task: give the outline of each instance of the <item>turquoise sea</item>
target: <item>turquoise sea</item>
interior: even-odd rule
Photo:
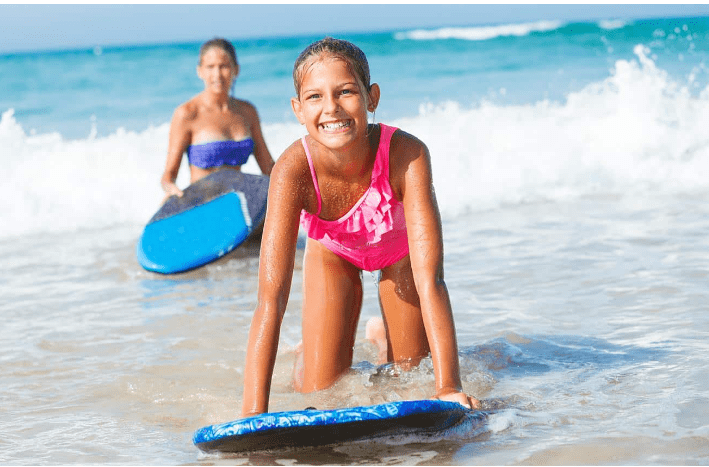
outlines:
[[[192,432],[201,426],[235,419],[239,413],[247,331],[256,300],[258,258],[256,250],[242,251],[187,275],[163,276],[143,271],[134,256],[137,238],[163,198],[159,183],[165,161],[170,117],[175,107],[203,89],[195,71],[200,43],[168,43],[0,54],[0,161],[5,174],[0,189],[0,363],[0,465],[109,464],[282,464],[408,465],[611,464],[708,464],[709,448],[709,274],[709,16],[581,22],[557,21],[338,35],[356,43],[368,54],[373,79],[382,87],[382,100],[374,118],[415,134],[429,145],[444,229],[447,280],[456,319],[465,389],[483,400],[491,413],[483,428],[442,438],[377,442],[236,457],[204,456],[191,443]],[[434,389],[430,362],[397,377],[376,375],[368,364],[375,352],[364,339],[364,321],[379,313],[373,280],[365,274],[365,302],[355,350],[356,369],[327,391],[308,395],[293,393],[290,383],[294,347],[300,339],[301,268],[297,266],[275,370],[271,410],[330,408],[429,397]],[[268,146],[275,158],[304,131],[290,111],[292,63],[313,37],[234,39],[242,71],[233,92],[258,106]],[[184,163],[177,184],[187,186],[188,175]]]

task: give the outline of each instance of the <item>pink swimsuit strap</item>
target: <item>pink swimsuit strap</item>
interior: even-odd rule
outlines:
[[[388,178],[389,174],[389,147],[392,135],[398,128],[380,124],[380,139],[370,181],[370,191],[373,187],[378,188],[383,183],[387,184],[388,191],[391,191]],[[318,206],[317,210],[314,216],[319,217],[322,209],[322,199],[320,190],[310,151],[306,141],[305,135],[301,139],[307,158],[317,198]],[[360,200],[343,218],[349,216],[353,210],[357,208],[361,202]],[[335,221],[327,221],[320,219],[324,222],[337,222]],[[380,180],[383,175],[386,180]]]
[[[305,150],[315,190],[317,196],[318,206],[315,216],[319,216],[322,208],[322,201],[318,183],[315,170],[313,164],[312,157],[310,153],[309,148],[306,142],[305,134],[302,138],[302,144]]]
[[[304,137],[302,141],[307,156],[318,201],[317,215],[303,210],[301,214],[301,224],[305,229],[309,238],[316,240],[338,255],[348,260],[361,269],[370,271],[383,268],[399,260],[408,254],[408,243],[403,204],[395,198],[389,179],[389,163],[390,141],[396,129],[380,123],[380,140],[372,170],[370,186],[348,213],[336,220],[324,220],[319,217],[322,207],[322,200],[310,152]]]

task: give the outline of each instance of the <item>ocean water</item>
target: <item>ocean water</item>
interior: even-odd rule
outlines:
[[[705,464],[709,462],[709,289],[709,18],[672,18],[570,23],[551,20],[546,22],[346,35],[369,56],[373,79],[382,86],[382,102],[373,119],[404,128],[429,144],[444,230],[446,276],[455,314],[465,390],[483,400],[487,422],[433,438],[401,439],[235,457],[203,456],[191,443],[192,432],[201,426],[235,419],[239,415],[247,332],[256,300],[258,251],[251,247],[191,273],[165,277],[142,270],[135,257],[136,240],[163,197],[159,186],[172,110],[203,88],[195,73],[198,42],[37,52],[0,55],[0,160],[5,174],[0,189],[0,363],[0,464],[101,464],[388,464],[488,465],[531,464]],[[377,372],[370,364],[375,351],[364,339],[364,321],[379,314],[373,277],[365,274],[365,301],[355,349],[356,368],[329,390],[307,395],[293,393],[290,381],[294,347],[300,339],[301,269],[297,260],[294,285],[283,326],[270,410],[343,407],[431,396],[434,387],[430,360],[408,373]],[[300,50],[317,37],[235,40],[242,71],[233,92],[258,106],[268,146],[275,158],[304,131],[290,112],[292,64]],[[189,174],[183,164],[177,183],[186,187]]]

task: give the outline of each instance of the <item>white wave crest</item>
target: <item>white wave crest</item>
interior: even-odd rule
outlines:
[[[693,98],[687,86],[675,82],[648,57],[649,50],[639,46],[634,49],[638,60],[618,60],[610,77],[568,95],[565,102],[540,101],[532,104],[500,106],[486,101],[470,109],[464,109],[458,102],[422,107],[419,117],[399,120],[397,124],[426,142],[432,155],[435,184],[441,210],[450,215],[469,210],[493,209],[502,205],[551,200],[561,200],[589,194],[622,194],[673,193],[707,189],[706,174],[709,170],[709,138],[706,133],[709,122],[709,88]]]
[[[541,101],[524,105],[498,105],[485,100],[467,108],[458,102],[422,106],[419,115],[386,122],[420,137],[430,148],[439,205],[444,215],[543,200],[562,200],[589,194],[621,194],[675,193],[707,189],[706,174],[709,170],[709,87],[694,97],[686,85],[673,80],[649,58],[649,50],[637,45],[634,60],[617,60],[609,77],[568,95],[563,102]],[[158,182],[164,168],[169,130],[168,123],[139,132],[120,130],[106,137],[92,136],[79,140],[66,140],[58,133],[27,135],[10,110],[6,110],[0,121],[0,158],[4,171],[4,183],[0,185],[0,238],[42,231],[71,231],[82,228],[97,228],[121,223],[141,227],[156,210],[163,196]],[[274,158],[302,134],[302,126],[292,123],[263,125],[264,134]],[[177,184],[184,187],[189,179],[185,160]],[[251,160],[244,169],[253,172],[259,170]]]
[[[538,22],[475,27],[450,27],[431,30],[418,29],[406,32],[400,32],[395,34],[395,39],[400,40],[425,40],[458,39],[474,41],[479,41],[508,36],[526,36],[534,32],[545,32],[554,30],[560,28],[564,23],[557,21],[538,21]]]
[[[620,29],[626,26],[627,22],[623,20],[602,20],[598,22],[598,26],[602,29],[609,30]]]
[[[0,238],[35,232],[72,231],[81,228],[96,228],[119,224],[143,225],[156,211],[163,197],[159,182],[165,165],[169,128],[167,123],[138,132],[127,131],[121,128],[109,136],[101,137],[92,134],[85,139],[67,140],[58,133],[28,135],[15,119],[13,109],[3,112],[0,122],[0,144],[4,149],[0,154],[5,180],[0,186],[0,218],[2,222]],[[302,133],[301,126],[293,124],[271,126],[265,133],[269,147],[274,154],[278,154]],[[177,180],[178,186],[185,187],[190,183],[186,157],[182,164]],[[253,158],[243,167],[246,172],[258,172],[258,167]]]

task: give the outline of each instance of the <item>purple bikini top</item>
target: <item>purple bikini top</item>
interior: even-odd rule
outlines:
[[[250,154],[253,153],[254,143],[251,137],[238,141],[229,140],[217,141],[200,144],[190,145],[187,149],[188,160],[190,164],[205,169],[225,165],[240,166],[246,163]]]

